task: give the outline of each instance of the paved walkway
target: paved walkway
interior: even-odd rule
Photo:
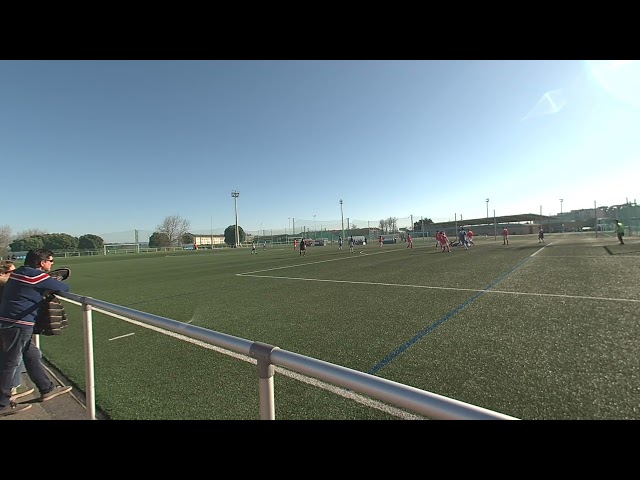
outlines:
[[[37,389],[26,374],[23,377],[28,385],[35,388],[35,391],[30,395],[20,398],[16,403],[28,403],[33,404],[31,408],[25,411],[4,417],[0,417],[0,421],[7,420],[89,420],[88,416],[88,412],[85,406],[85,394],[74,387],[72,391],[54,398],[46,402],[38,402],[39,394]],[[43,359],[44,364],[53,380],[56,385],[70,385],[71,383],[59,372]],[[107,418],[97,410],[96,415],[97,419],[102,420]]]

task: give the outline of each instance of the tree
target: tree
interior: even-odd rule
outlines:
[[[7,225],[3,226],[0,226],[0,256],[6,257],[11,239],[12,234],[11,227]]]
[[[415,231],[418,231],[423,229],[423,225],[427,225],[435,223],[430,219],[428,218],[424,218],[414,222],[412,229]]]
[[[17,239],[25,239],[30,237],[46,235],[48,233],[46,230],[36,229],[29,229],[18,233],[16,236]]]
[[[55,251],[56,250],[76,250],[79,242],[78,238],[65,233],[53,233],[51,234],[47,234],[40,236],[43,240],[43,248]]]
[[[227,245],[236,245],[235,238],[235,224],[227,227],[224,232],[224,240]],[[245,240],[246,236],[244,230],[239,225],[238,227],[239,243],[241,243]]]
[[[44,248],[44,243],[42,237],[36,236],[37,237],[32,237],[17,239],[10,243],[9,246],[12,252],[21,252],[30,250],[35,249]]]
[[[165,233],[155,232],[149,237],[149,247],[153,248],[166,247],[171,244],[169,237]]]
[[[182,218],[178,215],[170,215],[172,216],[165,217],[162,223],[157,228],[157,233],[163,233],[169,238],[169,245],[174,244],[178,244],[185,233],[187,233],[190,228],[190,222],[187,220]]]
[[[91,234],[86,234],[78,238],[78,248],[82,249],[91,250],[101,250],[104,245],[104,240],[99,236]]]
[[[185,244],[193,244],[195,243],[195,239],[194,235],[189,233],[185,233],[182,237],[182,243]]]

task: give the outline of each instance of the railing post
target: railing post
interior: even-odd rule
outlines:
[[[95,395],[94,364],[93,342],[92,321],[92,306],[86,303],[87,297],[82,297],[83,311],[84,348],[85,356],[85,398],[87,411],[89,420],[96,420]]]
[[[257,360],[257,365],[259,381],[260,403],[260,420],[275,420],[275,407],[273,382],[274,368],[270,358],[272,351],[279,348],[272,345],[259,342],[255,342],[250,346],[249,355]]]

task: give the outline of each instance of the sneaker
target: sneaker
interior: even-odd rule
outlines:
[[[42,394],[39,400],[42,402],[52,399],[60,395],[71,391],[73,387],[69,386],[56,386],[50,391],[44,394]]]
[[[29,409],[33,406],[30,404],[19,404],[11,402],[7,406],[0,408],[0,416],[5,416],[12,415]]]
[[[26,385],[20,385],[17,387],[12,388],[11,393],[10,402],[14,402],[18,399],[23,397],[29,395],[34,392],[34,388],[30,387]]]

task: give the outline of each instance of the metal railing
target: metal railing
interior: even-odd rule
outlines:
[[[118,319],[122,317],[166,330],[256,359],[257,364],[260,404],[260,420],[275,420],[274,375],[276,365],[371,397],[432,419],[449,420],[518,420],[517,418],[362,372],[281,349],[276,346],[252,341],[118,305],[68,292],[59,292],[57,297],[82,306],[85,361],[85,393],[88,419],[96,420],[92,314],[93,309]]]

